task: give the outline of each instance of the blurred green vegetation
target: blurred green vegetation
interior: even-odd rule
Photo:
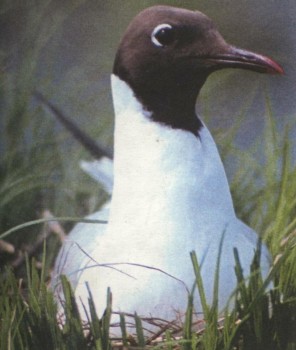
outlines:
[[[15,25],[19,28],[11,33],[6,27],[6,32],[8,36],[14,37],[14,41],[7,43],[6,51],[1,51],[0,62],[2,69],[0,77],[1,97],[1,118],[0,163],[0,233],[12,227],[44,216],[44,210],[50,210],[55,216],[83,216],[95,210],[106,197],[101,189],[78,169],[78,161],[87,155],[79,146],[74,152],[73,146],[74,142],[66,132],[58,125],[51,115],[44,110],[34,98],[34,91],[41,90],[45,92],[47,96],[52,97],[51,74],[56,63],[51,56],[43,60],[48,46],[53,37],[57,35],[65,21],[84,1],[73,1],[65,7],[61,6],[57,10],[53,1],[42,1],[38,3],[30,0],[23,3],[17,2],[1,3],[1,18],[5,29],[5,24]],[[11,235],[6,239],[16,247],[14,255],[5,250],[1,252],[0,265],[8,261],[13,263],[30,247],[43,232],[37,225],[22,230],[19,234]],[[53,250],[57,248],[58,241],[56,237],[51,238]],[[40,68],[47,73],[45,78],[40,72]],[[81,82],[80,89],[86,88]],[[54,16],[49,15],[54,10]],[[66,230],[71,227],[66,224]],[[22,274],[24,269],[20,265]],[[36,253],[41,252],[37,249]]]

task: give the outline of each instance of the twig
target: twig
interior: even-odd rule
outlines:
[[[4,252],[10,254],[14,254],[15,252],[15,247],[11,244],[3,240],[0,240],[0,252]]]
[[[65,233],[63,229],[60,224],[56,221],[49,221],[44,227],[42,234],[40,234],[37,238],[36,242],[31,246],[26,249],[27,256],[29,257],[33,255],[42,245],[45,240],[53,233],[57,235],[61,241],[63,241],[65,236]],[[11,264],[12,268],[17,268],[22,265],[22,264],[25,260],[25,254],[20,254]],[[49,210],[44,210],[42,214],[42,218],[49,219],[55,218],[54,217]]]
[[[67,116],[57,107],[51,102],[46,99],[40,92],[36,91],[34,95],[39,101],[49,108],[49,109],[54,115],[64,126],[74,137],[81,145],[85,147],[86,150],[90,152],[91,155],[98,159],[105,157],[112,159],[113,155],[106,149],[100,145],[96,142],[83,131]]]

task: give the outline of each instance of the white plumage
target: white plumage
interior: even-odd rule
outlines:
[[[234,47],[226,43],[211,20],[202,13],[165,6],[156,6],[144,10],[132,21],[124,35],[116,55],[112,78],[112,91],[115,113],[114,162],[114,186],[111,178],[112,164],[104,159],[95,165],[95,176],[91,165],[85,163],[81,165],[94,177],[101,180],[109,193],[113,187],[110,214],[107,209],[90,217],[97,219],[108,219],[108,224],[80,224],[76,226],[64,244],[57,258],[53,282],[58,297],[62,297],[58,276],[62,273],[69,277],[75,290],[75,294],[87,305],[88,294],[84,282],[89,283],[99,315],[105,308],[106,291],[110,286],[113,296],[113,310],[172,321],[181,319],[186,310],[187,298],[195,283],[195,279],[189,253],[194,250],[199,261],[208,304],[212,302],[215,274],[220,244],[223,237],[219,275],[219,310],[224,308],[237,284],[234,268],[235,264],[233,250],[237,247],[244,274],[248,277],[257,244],[257,234],[236,218],[225,172],[216,146],[208,129],[195,114],[195,99],[210,73],[223,68],[242,68],[263,73],[283,74],[283,70],[277,63],[266,57]],[[262,246],[261,265],[263,277],[268,274],[270,260],[267,248]],[[194,301],[195,311],[201,312],[199,297],[195,291]]]
[[[195,250],[202,267],[202,273],[207,299],[211,302],[218,249],[224,230],[225,232],[221,261],[219,301],[220,309],[224,307],[236,286],[233,250],[234,246],[238,249],[245,275],[249,275],[249,268],[256,248],[257,236],[252,230],[236,218],[224,169],[215,144],[207,128],[203,126],[199,139],[189,132],[171,128],[158,123],[151,123],[148,112],[144,112],[128,85],[115,76],[111,77],[116,118],[115,135],[115,157],[114,162],[115,180],[109,218],[107,209],[88,217],[93,219],[110,219],[108,225],[79,224],[69,236],[57,260],[56,272],[65,274],[70,277],[77,297],[81,297],[86,305],[88,296],[85,281],[89,282],[99,314],[104,310],[107,287],[111,287],[113,298],[113,310],[133,313],[137,311],[139,315],[158,317],[169,320],[176,318],[176,312],[183,314],[186,309],[188,292],[192,287],[195,280],[189,252]],[[262,272],[265,277],[269,269],[269,255],[267,249],[263,246],[262,261]],[[201,311],[197,294],[195,298],[196,311]],[[87,266],[94,266],[83,270]]]

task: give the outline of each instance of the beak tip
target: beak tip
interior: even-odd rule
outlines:
[[[283,67],[276,62],[270,59],[269,58],[270,62],[269,61],[270,65],[270,70],[267,72],[274,75],[284,75],[285,73],[284,69],[283,68]]]

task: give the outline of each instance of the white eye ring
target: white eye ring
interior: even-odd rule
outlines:
[[[156,37],[156,35],[160,30],[165,29],[172,29],[173,27],[171,25],[167,24],[161,24],[157,26],[156,26],[153,31],[151,35],[151,39],[152,43],[159,47],[163,47],[164,45],[159,42]]]

